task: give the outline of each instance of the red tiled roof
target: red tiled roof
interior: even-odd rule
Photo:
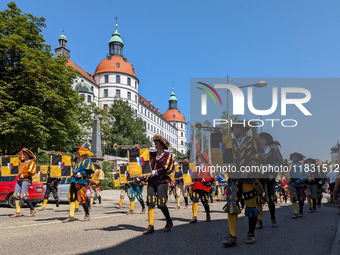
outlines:
[[[160,116],[160,117],[164,117],[163,116],[156,107],[149,102],[149,101],[139,94],[139,102],[143,103],[146,106],[156,114]]]
[[[102,60],[98,65],[95,71],[95,74],[103,73],[104,72],[115,72],[128,74],[134,77],[136,77],[136,75],[133,67],[125,58],[125,61],[122,57],[118,56],[109,56]],[[117,63],[119,63],[119,67],[117,67]]]
[[[166,111],[163,115],[165,119],[169,122],[171,121],[180,122],[186,123],[184,116],[179,110],[175,109],[170,109]]]
[[[92,74],[88,72],[87,72],[79,66],[69,59],[68,60],[67,65],[72,67],[76,70],[80,72],[83,77],[89,80],[95,84],[97,83],[95,81]]]

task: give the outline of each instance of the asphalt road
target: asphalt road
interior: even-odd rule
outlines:
[[[160,210],[155,209],[155,233],[145,236],[141,235],[148,225],[147,214],[138,214],[142,208],[136,200],[134,215],[126,215],[129,209],[129,203],[126,197],[121,210],[116,208],[119,197],[119,192],[115,191],[104,193],[103,207],[94,207],[91,212],[91,222],[80,222],[84,215],[84,211],[75,214],[76,221],[72,223],[61,223],[68,215],[68,204],[61,204],[61,211],[53,212],[55,205],[48,203],[46,211],[38,211],[34,217],[26,217],[29,213],[29,207],[22,208],[23,217],[15,218],[8,218],[16,210],[0,205],[0,254],[111,254],[115,253],[128,254],[255,254],[330,254],[331,249],[338,226],[338,218],[337,209],[323,206],[314,213],[309,214],[307,202],[305,202],[305,212],[304,217],[295,220],[291,219],[292,213],[292,208],[289,204],[277,206],[277,221],[280,227],[276,229],[271,227],[270,215],[266,208],[263,215],[264,223],[264,228],[255,232],[256,242],[252,246],[245,243],[248,222],[243,212],[238,220],[238,246],[227,248],[222,246],[222,242],[228,233],[227,215],[221,210],[226,202],[215,202],[211,209],[212,222],[205,222],[205,215],[203,206],[199,205],[198,218],[199,222],[195,224],[188,224],[192,217],[191,205],[188,210],[183,207],[179,210],[174,209],[176,205],[174,197],[168,205],[174,224],[173,229],[167,233],[163,232],[165,220]]]

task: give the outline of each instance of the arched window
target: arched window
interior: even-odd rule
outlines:
[[[118,61],[116,64],[116,68],[120,68],[120,63]]]

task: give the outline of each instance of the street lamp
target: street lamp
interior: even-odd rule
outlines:
[[[249,87],[253,86],[259,88],[264,87],[268,84],[264,81],[260,81],[254,84],[247,85],[238,87],[238,88],[242,88]],[[229,131],[229,89],[227,89],[227,116],[228,124],[227,122],[228,126],[228,133]],[[227,85],[229,85],[229,76],[227,76]],[[261,118],[262,120],[262,115]]]

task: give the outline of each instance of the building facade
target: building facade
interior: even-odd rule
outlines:
[[[55,55],[65,57],[69,60],[67,64],[80,72],[81,76],[74,80],[73,88],[78,91],[80,95],[84,96],[84,100],[89,103],[94,103],[99,107],[107,111],[117,97],[126,100],[135,112],[136,116],[141,117],[146,124],[146,135],[152,142],[152,137],[156,134],[163,136],[170,142],[171,147],[186,155],[186,126],[187,124],[183,115],[177,108],[177,100],[173,88],[169,101],[169,109],[163,114],[148,100],[138,93],[139,82],[133,66],[123,54],[124,43],[118,31],[118,26],[116,23],[116,28],[109,42],[109,51],[107,55],[97,66],[94,74],[89,73],[70,60],[70,52],[67,48],[67,39],[63,32],[59,39],[59,47],[55,49]]]

